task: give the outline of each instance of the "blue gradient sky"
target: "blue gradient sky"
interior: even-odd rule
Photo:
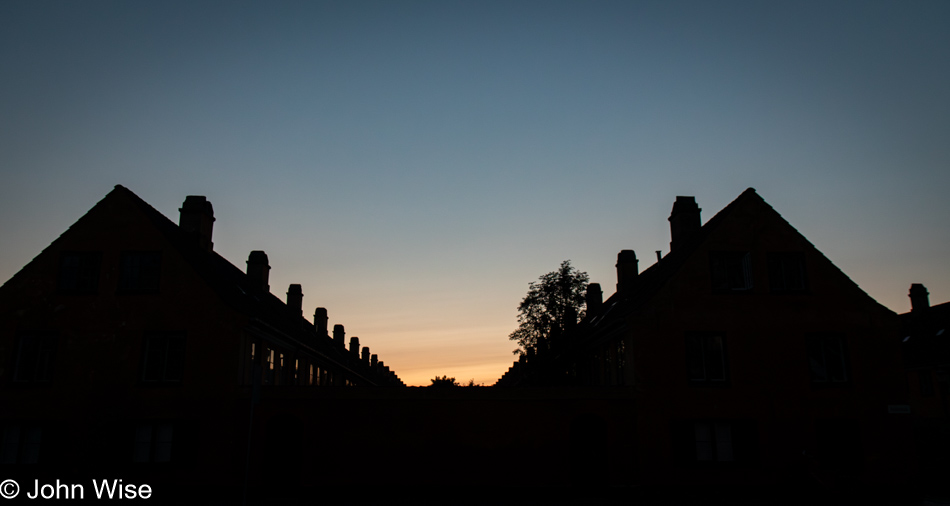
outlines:
[[[237,2],[4,1],[0,5],[0,232],[6,238],[0,260],[0,278],[7,280],[117,184],[123,184],[175,221],[185,195],[206,195],[216,208],[215,250],[242,268],[250,250],[263,249],[270,255],[272,292],[283,297],[290,282],[303,284],[305,315],[320,305],[410,384],[425,384],[437,374],[490,384],[510,366],[517,307],[530,282],[568,259],[612,294],[616,253],[635,248],[644,269],[669,248],[668,217],[675,195],[696,195],[706,221],[750,185],[870,295],[895,311],[907,312],[909,284],[924,282],[934,304],[950,300],[950,2],[930,2],[607,2]]]

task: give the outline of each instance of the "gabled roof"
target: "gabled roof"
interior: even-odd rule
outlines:
[[[352,362],[345,350],[341,350],[324,336],[317,336],[315,329],[306,319],[289,308],[282,300],[270,293],[256,288],[247,274],[214,251],[206,251],[198,247],[193,237],[183,231],[174,223],[130,190],[121,185],[117,186],[49,246],[44,251],[59,243],[68,232],[100,212],[108,213],[112,203],[121,199],[129,202],[140,211],[197,274],[216,294],[225,304],[249,319],[251,327],[269,335],[291,341],[287,343],[307,349],[312,353],[325,358],[356,375],[369,378],[345,364]],[[22,269],[5,286],[22,274]]]
[[[681,269],[688,260],[707,240],[714,233],[740,209],[748,205],[761,206],[767,212],[773,213],[779,219],[818,255],[836,270],[847,283],[870,303],[887,312],[892,313],[889,309],[878,303],[865,292],[816,248],[763,199],[757,194],[756,189],[749,187],[696,231],[686,238],[676,248],[639,274],[633,286],[621,292],[616,292],[603,302],[601,310],[596,314],[589,314],[571,334],[584,337],[582,342],[575,341],[559,353],[558,357],[570,357],[577,349],[600,343],[614,337],[625,325],[626,316],[645,306]],[[571,341],[568,337],[565,341]]]

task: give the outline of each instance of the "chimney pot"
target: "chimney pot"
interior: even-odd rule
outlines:
[[[359,338],[355,336],[350,338],[349,350],[354,357],[359,358]]]
[[[915,283],[910,286],[909,296],[911,300],[911,309],[912,313],[921,313],[929,308],[929,293],[923,284]]]
[[[376,368],[379,362],[378,361],[378,355],[376,354],[372,354],[370,358],[371,362],[371,367]]]
[[[328,337],[328,313],[326,308],[319,307],[315,309],[313,322],[318,336],[324,337]]]
[[[247,262],[247,274],[250,279],[253,288],[269,294],[269,287],[268,280],[270,267],[268,263],[268,257],[264,251],[252,251],[249,255]]]
[[[363,361],[366,366],[369,366],[371,362],[370,355],[370,348],[365,346],[362,349],[361,357]]]
[[[190,195],[186,197],[181,208],[179,208],[180,214],[179,226],[182,231],[193,237],[199,247],[206,251],[212,251],[213,247],[212,239],[213,225],[215,221],[212,204],[203,196]]]
[[[677,196],[670,217],[668,218],[671,228],[671,251],[675,251],[677,247],[681,247],[693,234],[701,228],[701,211],[696,202],[694,196]]]
[[[621,292],[629,290],[635,282],[638,272],[638,260],[633,250],[622,250],[618,255],[616,267],[617,271],[617,292]]]
[[[297,316],[302,316],[302,300],[303,296],[301,284],[291,284],[288,289],[287,294],[286,304],[290,310],[294,312]]]
[[[333,340],[340,348],[345,348],[345,330],[343,324],[335,324],[333,330]]]
[[[590,283],[587,288],[586,295],[586,300],[587,312],[588,318],[596,314],[600,311],[603,301],[603,295],[601,287],[598,283]]]

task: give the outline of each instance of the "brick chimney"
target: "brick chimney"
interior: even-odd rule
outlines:
[[[675,251],[685,243],[696,232],[701,228],[701,210],[698,206],[693,196],[677,196],[669,219],[671,230],[671,251]]]
[[[616,267],[617,271],[617,292],[621,292],[630,290],[634,284],[638,275],[638,260],[633,250],[622,250],[618,255]]]
[[[247,262],[247,274],[254,288],[269,294],[269,285],[268,283],[270,267],[268,263],[268,257],[264,251],[252,251],[249,255]]]
[[[349,345],[349,351],[354,357],[358,359],[359,357],[360,346],[359,345],[359,338],[355,336],[350,338]]]
[[[379,363],[377,354],[372,354],[370,358],[371,360],[371,364],[370,364],[372,368],[376,368]]]
[[[302,315],[302,300],[303,296],[301,284],[291,284],[288,289],[286,303],[287,307],[297,315]]]
[[[212,251],[213,247],[212,238],[213,224],[215,220],[213,213],[213,208],[211,203],[207,201],[205,196],[187,196],[182,206],[179,210],[180,214],[179,226],[181,230],[188,234],[201,249],[205,251]]]
[[[362,349],[361,357],[363,362],[364,362],[364,365],[369,366],[370,364],[370,348],[365,346]]]
[[[315,311],[313,319],[314,326],[318,335],[322,337],[328,337],[328,314],[326,308],[318,307]]]
[[[921,314],[929,308],[929,293],[923,285],[918,283],[915,283],[910,286],[909,296],[911,300],[911,305],[912,307],[911,312],[917,314]]]
[[[603,293],[599,283],[590,283],[587,288],[586,295],[586,304],[587,310],[586,310],[588,317],[595,315],[600,311],[603,303]]]

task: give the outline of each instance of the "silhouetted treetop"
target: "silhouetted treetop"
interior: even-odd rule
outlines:
[[[540,352],[539,347],[546,347],[552,335],[562,333],[582,318],[586,306],[585,297],[589,278],[587,274],[572,267],[569,260],[564,260],[558,269],[539,277],[538,282],[529,282],[529,291],[518,307],[519,313],[519,328],[509,335],[509,339],[518,343],[519,348],[512,352],[517,355],[525,354],[530,347]]]

